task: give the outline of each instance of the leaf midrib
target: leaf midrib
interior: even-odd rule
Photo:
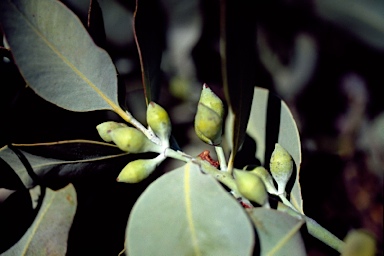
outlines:
[[[28,16],[23,13],[14,3],[9,0],[8,0],[9,4],[16,10],[25,21],[25,22],[39,38],[41,38],[45,43],[65,64],[69,66],[72,71],[77,75],[97,93],[107,104],[111,106],[111,108],[117,112],[120,112],[120,107],[118,106],[109,98],[93,83],[79,70],[73,65],[71,61],[69,61],[66,57],[62,55],[58,49],[32,24],[28,18]]]

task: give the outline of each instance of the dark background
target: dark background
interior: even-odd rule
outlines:
[[[375,235],[382,256],[383,222],[384,123],[383,111],[384,23],[384,5],[373,1],[351,1],[347,4],[337,4],[330,1],[301,1],[276,0],[255,4],[255,15],[258,21],[258,27],[248,33],[257,33],[258,43],[253,50],[259,54],[258,81],[257,86],[266,88],[287,102],[298,124],[302,146],[302,160],[300,180],[304,203],[304,212],[340,238],[344,238],[350,229],[363,228]],[[219,1],[160,1],[150,0],[149,4],[157,10],[148,20],[149,24],[156,24],[162,35],[159,39],[164,45],[159,103],[169,111],[174,127],[174,135],[181,147],[187,152],[200,152],[206,149],[191,136],[193,125],[194,105],[198,99],[201,83],[207,83],[223,98],[219,49]],[[3,60],[0,65],[1,81],[12,81],[11,86],[1,83],[0,110],[1,115],[0,138],[0,147],[10,142],[29,143],[81,138],[98,140],[95,126],[108,118],[119,119],[109,112],[74,113],[59,108],[41,99],[25,86],[15,67]],[[116,255],[122,248],[125,225],[130,208],[137,197],[150,181],[135,185],[116,184],[113,177],[119,173],[119,168],[106,179],[96,175],[89,183],[80,179],[74,181],[78,196],[78,209],[69,238],[68,255],[78,255],[82,253],[104,255]],[[119,71],[121,80],[120,85],[125,91],[124,102],[139,120],[144,120],[145,102],[142,93],[140,67],[136,48],[132,35],[132,21],[133,1],[99,1],[103,11],[107,40],[100,45],[109,52]],[[325,245],[306,235],[308,255],[337,255]],[[88,1],[64,1],[86,25]],[[168,161],[161,167],[164,173],[173,163]],[[184,33],[192,37],[176,36]],[[176,91],[175,87],[185,91]]]

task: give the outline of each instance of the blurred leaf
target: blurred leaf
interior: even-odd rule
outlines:
[[[286,103],[270,93],[268,90],[256,87],[254,94],[251,113],[247,129],[247,133],[256,141],[257,145],[256,157],[260,160],[263,165],[269,170],[269,162],[276,143],[278,143],[287,150],[292,157],[294,161],[296,168],[293,185],[291,185],[291,201],[302,213],[303,209],[303,205],[299,180],[300,167],[301,163],[301,145],[299,133],[294,119]]]
[[[88,27],[88,31],[90,35],[96,44],[97,45],[102,48],[105,49],[106,45],[106,35],[102,10],[97,0],[91,0],[90,3],[88,13],[88,20],[87,25]]]
[[[250,106],[252,102],[253,89],[256,84],[256,53],[255,49],[256,43],[256,23],[253,3],[245,0],[239,1],[231,1],[221,0],[221,51],[222,65],[223,81],[226,97],[234,116],[232,144],[232,161],[243,143],[250,113]]]
[[[115,146],[110,144],[92,141],[78,140],[73,141],[66,141],[51,143],[34,144],[24,145],[15,145],[16,148],[24,155],[31,166],[34,172],[45,185],[51,188],[57,189],[67,184],[77,177],[82,177],[87,178],[100,172],[104,172],[104,178],[107,178],[108,173],[115,169],[119,172],[129,160],[127,153],[121,151]],[[38,185],[31,177],[26,168],[14,151],[5,146],[0,152],[0,156],[17,174],[27,189]]]
[[[48,188],[41,208],[32,225],[20,240],[12,247],[3,254],[4,256],[21,255],[65,255],[67,246],[68,235],[76,209],[77,202],[75,189],[71,184],[66,187],[56,192],[49,189]]]
[[[119,114],[124,115],[123,110],[118,106],[116,70],[108,54],[103,50],[96,46],[76,15],[74,14],[59,1],[51,0],[5,0],[0,2],[0,15],[3,28],[7,39],[11,47],[12,53],[23,76],[29,85],[43,98],[63,108],[74,111],[88,111],[102,109],[113,110]]]
[[[250,214],[251,219],[256,227],[260,242],[261,251],[260,255],[274,255],[279,256],[288,255],[303,256],[307,255],[305,248],[304,243],[300,234],[300,229],[304,222],[287,214],[279,212],[275,210],[258,207],[248,210]]]
[[[150,0],[136,0],[136,8],[134,14],[134,35],[140,59],[142,78],[147,106],[150,101],[157,101],[160,88],[159,78],[160,74],[160,67],[162,56],[162,52],[165,46],[165,32],[163,26],[164,19],[162,16],[162,9],[161,9],[158,1]]]
[[[313,3],[315,4],[315,9],[318,15],[327,20],[332,22],[344,30],[348,31],[364,42],[383,51],[384,49],[384,1],[346,0],[337,1],[327,0],[317,0]]]
[[[151,184],[140,197],[133,208],[128,223],[126,242],[129,255],[199,255],[250,255],[252,251],[254,242],[254,234],[248,218],[242,208],[233,197],[228,194],[215,179],[208,175],[203,175],[196,164],[188,163],[188,164],[164,175]]]

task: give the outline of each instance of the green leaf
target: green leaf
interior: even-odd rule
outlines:
[[[260,242],[260,248],[261,250],[260,255],[272,255],[279,256],[288,255],[303,256],[307,255],[305,249],[304,243],[299,231],[304,222],[287,214],[279,212],[275,210],[258,207],[248,210],[250,217],[256,228]]]
[[[250,117],[247,129],[247,132],[251,138],[255,140],[257,144],[255,156],[260,160],[263,166],[267,169],[269,169],[269,161],[275,145],[275,143],[278,143],[287,150],[292,157],[296,167],[296,174],[294,183],[291,186],[291,201],[296,208],[303,213],[303,204],[299,179],[301,160],[301,145],[300,138],[296,123],[286,103],[270,93],[268,90],[262,88],[256,87],[254,93]]]
[[[3,254],[4,256],[23,255],[65,255],[67,248],[67,241],[70,228],[75,214],[77,202],[75,188],[71,185],[68,186],[58,191],[53,191],[48,188],[41,208],[32,225],[18,242]]]
[[[189,162],[188,164],[164,175],[151,184],[140,197],[133,208],[129,218],[126,236],[128,254],[132,256],[139,255],[219,255],[250,255],[253,249],[254,239],[254,233],[250,221],[242,208],[233,197],[229,195],[213,177],[202,174],[198,166]]]
[[[97,177],[97,173],[102,173],[104,178],[116,178],[118,173],[129,161],[130,159],[126,152],[122,152],[115,146],[110,144],[92,141],[78,140],[73,141],[64,141],[51,143],[47,143],[23,145],[14,145],[27,160],[31,166],[34,172],[45,185],[55,189],[60,188],[77,178],[83,178],[87,177],[92,180],[91,176]],[[9,147],[4,147],[0,152],[0,156],[15,172],[19,177],[26,188],[31,188],[37,185],[37,181],[32,179],[24,164],[15,153]],[[112,175],[116,177],[108,177]]]
[[[152,101],[157,101],[160,88],[159,78],[160,74],[160,67],[162,56],[162,52],[165,46],[165,30],[163,26],[164,18],[162,15],[162,10],[158,2],[159,1],[147,0],[136,0],[136,8],[134,14],[134,35],[140,59],[142,78],[147,105]]]
[[[251,31],[256,31],[255,13],[254,12],[253,3],[245,0],[239,1],[229,1],[223,0],[221,3],[221,50],[223,81],[226,97],[234,116],[234,119],[232,131],[233,135],[232,140],[232,156],[229,165],[232,163],[237,152],[241,147],[244,140],[248,121],[250,113],[250,106],[252,102],[253,89],[256,84],[256,53],[255,49],[256,43],[256,33]]]
[[[111,59],[105,51],[96,46],[76,15],[67,8],[60,2],[55,0],[2,0],[0,4],[0,15],[3,28],[17,65],[26,81],[41,97],[63,108],[74,111],[89,111],[101,109],[112,110],[123,116],[125,112],[118,106],[117,95],[117,86],[116,71]]]

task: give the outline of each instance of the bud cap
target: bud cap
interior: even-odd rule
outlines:
[[[120,123],[112,121],[106,121],[108,122],[104,122],[96,126],[96,128],[98,132],[100,137],[106,142],[112,142],[112,139],[110,133],[113,130],[117,128],[123,127],[127,127],[127,125],[123,123]]]
[[[278,194],[284,194],[286,185],[292,174],[293,170],[293,161],[291,156],[282,146],[277,143],[276,142],[275,147],[270,160],[270,170],[273,177],[277,183],[278,185]]]

